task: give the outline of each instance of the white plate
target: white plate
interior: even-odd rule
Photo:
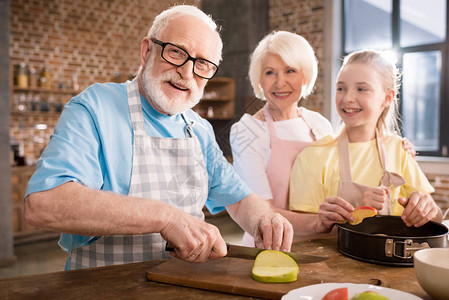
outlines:
[[[321,300],[326,294],[332,290],[339,288],[348,287],[348,298],[351,299],[355,294],[364,292],[365,291],[375,291],[392,300],[423,300],[420,297],[401,291],[389,288],[382,287],[366,284],[340,283],[322,283],[308,286],[296,289],[290,291],[281,298],[283,300]]]

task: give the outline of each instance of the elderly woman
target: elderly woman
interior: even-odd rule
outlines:
[[[317,76],[317,62],[314,51],[308,42],[302,36],[284,31],[277,31],[269,34],[262,39],[252,54],[249,70],[249,78],[256,97],[266,101],[265,107],[253,115],[244,114],[240,120],[232,126],[230,136],[234,165],[237,172],[255,192],[272,203],[280,213],[287,217],[296,229],[301,227],[301,231],[295,230],[295,240],[299,240],[298,235],[303,236],[317,233],[314,228],[307,228],[307,215],[298,219],[298,213],[288,211],[288,196],[290,173],[293,163],[299,152],[312,142],[334,132],[329,121],[320,114],[298,106],[299,101],[312,92]],[[250,246],[255,246],[251,235],[245,233],[242,244]],[[300,222],[296,227],[292,220]]]

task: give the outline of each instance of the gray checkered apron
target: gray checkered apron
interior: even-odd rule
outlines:
[[[206,201],[208,193],[208,175],[199,141],[192,131],[193,122],[188,123],[183,114],[182,116],[186,124],[185,130],[187,138],[164,138],[147,136],[145,132],[143,115],[137,82],[135,78],[128,86],[128,99],[134,135],[133,150],[133,163],[129,196],[159,200],[170,204],[200,219],[204,220],[202,209]],[[171,257],[164,251],[165,242],[159,233],[154,234],[101,236],[91,244],[71,250],[71,269],[76,269],[153,260]]]

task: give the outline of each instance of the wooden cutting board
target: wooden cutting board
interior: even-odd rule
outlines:
[[[254,261],[236,258],[230,258],[226,257],[218,260],[201,263],[191,263],[172,258],[165,262],[147,271],[147,278],[153,281],[174,284],[184,286],[240,295],[269,299],[279,299],[290,290],[309,285],[314,284],[322,283],[324,277],[330,279],[326,282],[350,282],[351,276],[342,276],[343,274],[335,274],[324,262],[309,264],[300,264],[298,281],[290,283],[263,283],[255,281],[251,277],[251,271]]]
[[[299,274],[297,282],[287,283],[262,283],[255,281],[251,278],[251,271],[254,261],[227,257],[218,260],[197,264],[189,263],[173,258],[147,270],[147,278],[154,281],[221,292],[267,299],[278,299],[291,290],[314,284],[325,283],[348,283],[373,284],[396,289],[416,295],[424,299],[431,299],[418,284],[413,268],[402,268],[371,264],[355,260],[347,257],[337,251],[337,239],[334,237],[300,242],[292,244],[292,251],[329,257],[329,259],[318,263],[304,264],[299,264]]]

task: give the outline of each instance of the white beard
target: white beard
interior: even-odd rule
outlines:
[[[156,77],[151,76],[154,64],[153,58],[151,57],[147,66],[142,72],[143,86],[144,91],[158,107],[158,109],[169,115],[175,115],[183,112],[193,107],[201,100],[204,91],[200,91],[192,79],[191,81],[183,80],[177,72],[173,71],[167,71]],[[190,95],[187,99],[179,97],[172,97],[169,99],[161,89],[162,82],[168,82],[181,85],[189,89]]]

